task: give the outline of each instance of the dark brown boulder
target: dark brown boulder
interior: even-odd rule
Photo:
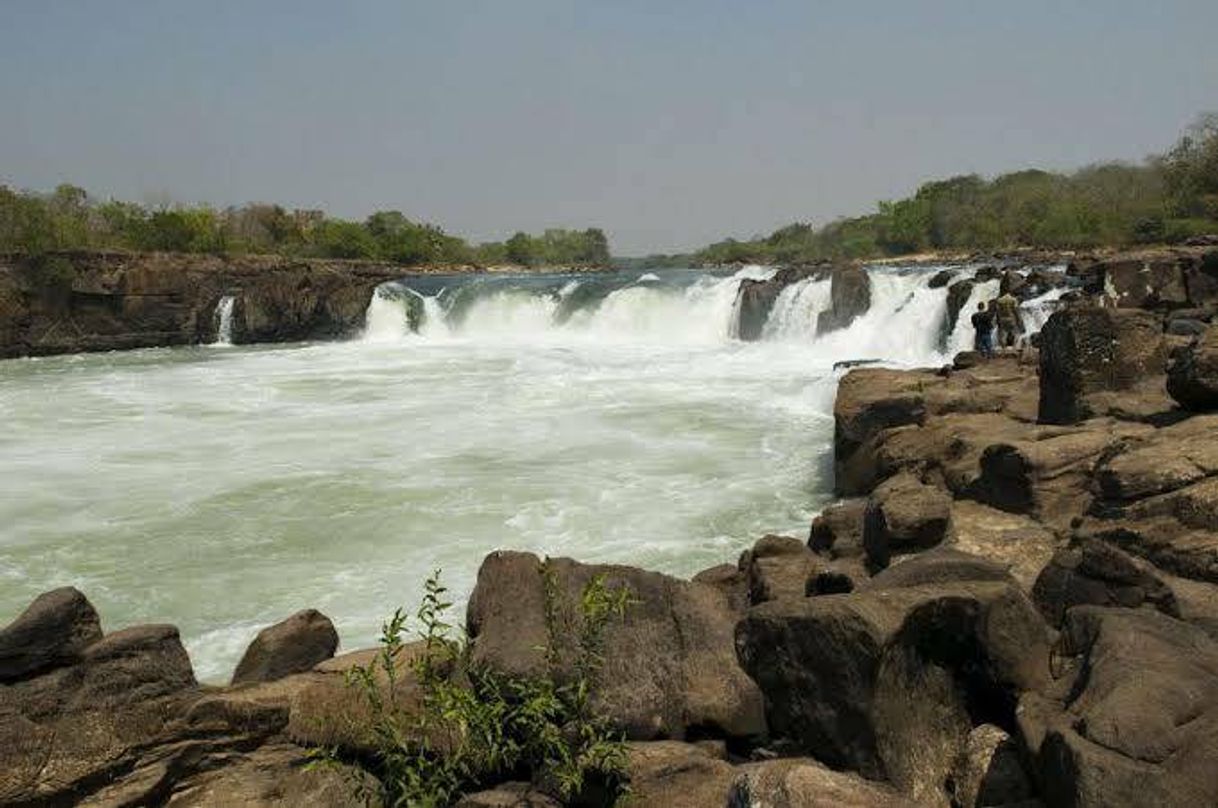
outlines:
[[[0,631],[0,684],[13,682],[78,660],[85,648],[102,638],[99,616],[85,596],[73,587],[64,587],[39,595],[22,614]]]
[[[666,808],[700,808],[725,805],[730,786],[737,775],[737,769],[725,760],[725,751],[721,746],[706,742],[694,744],[671,741],[633,742],[627,745],[627,770],[630,786],[629,805],[662,806]]]
[[[945,349],[951,336],[957,325],[960,315],[972,294],[975,284],[972,280],[965,279],[953,282],[947,289],[947,307],[944,321],[941,326],[939,343],[941,349]]]
[[[753,547],[742,554],[738,565],[748,581],[749,600],[751,605],[779,599],[796,599],[805,597],[808,581],[820,568],[817,557],[801,540],[791,537],[767,535],[755,543]]]
[[[1024,742],[1036,757],[1047,804],[1094,808],[1131,808],[1148,805],[1185,806],[1218,804],[1218,702],[1218,644],[1197,628],[1155,611],[1078,606],[1068,611],[1057,651],[1059,676],[1047,698],[1029,694],[1020,705],[1020,728]]]
[[[285,620],[261,631],[247,648],[232,677],[232,684],[272,681],[291,674],[309,670],[319,663],[334,656],[339,641],[337,633],[330,619],[313,608],[295,613]]]
[[[880,568],[887,566],[893,555],[925,550],[942,542],[950,533],[951,496],[942,489],[924,484],[912,474],[902,473],[885,481],[872,494],[865,509],[863,543],[868,560],[873,567]]]
[[[870,493],[874,472],[867,467],[868,445],[884,430],[898,426],[921,423],[927,414],[922,390],[924,383],[933,376],[879,368],[863,368],[850,371],[840,381],[834,406],[836,487],[839,493],[847,496]]]
[[[593,702],[596,708],[626,731],[631,739],[682,738],[691,728],[735,738],[758,736],[766,731],[761,693],[740,667],[734,651],[733,630],[738,617],[724,593],[714,587],[628,567],[611,565],[586,565],[567,559],[548,559],[544,570],[566,603],[576,603],[585,584],[602,574],[610,587],[627,587],[634,601],[623,619],[608,626],[600,680],[594,685]],[[532,554],[499,551],[486,556],[466,614],[474,661],[491,665],[509,674],[533,675],[545,670],[544,648],[548,643],[542,562]],[[571,644],[573,627],[557,626],[559,645]]]
[[[769,603],[752,609],[736,629],[740,660],[765,693],[771,732],[833,767],[855,770],[870,778],[889,780],[901,791],[917,799],[945,801],[944,784],[975,723],[1011,724],[1018,693],[1042,686],[1048,667],[1047,628],[1031,603],[1011,583],[988,581],[915,586]]]
[[[833,559],[844,558],[856,558],[865,554],[862,542],[867,499],[858,498],[830,505],[814,518],[810,528],[808,543],[809,548],[815,552]]]
[[[832,269],[831,276],[831,307],[818,314],[817,333],[822,334],[848,327],[857,317],[867,312],[871,304],[871,289],[870,278],[865,270],[857,266],[839,266]]]
[[[1059,551],[1041,573],[1032,591],[1033,600],[1051,626],[1060,627],[1069,609],[1079,605],[1088,605],[1136,608],[1146,605],[1177,618],[1181,614],[1173,592],[1146,562],[1140,563],[1118,549],[1090,538],[1072,548]]]
[[[1006,567],[981,557],[949,548],[941,547],[933,549],[887,568],[878,573],[866,583],[866,588],[874,590],[888,590],[930,585],[942,585],[960,582],[983,581],[1015,583]]]
[[[1167,391],[1183,408],[1193,411],[1218,411],[1218,325],[1210,325],[1202,335],[1197,338],[1185,349],[1176,353],[1167,373]]]
[[[1024,766],[1021,748],[1002,728],[989,724],[982,724],[971,731],[951,774],[949,790],[952,805],[979,808],[986,806],[1039,806],[1034,786]]]
[[[1165,379],[1166,351],[1161,326],[1150,312],[1092,307],[1072,307],[1054,313],[1041,331],[1039,420],[1043,423],[1072,424],[1103,413],[1101,406],[1091,399],[1094,395],[1114,391],[1129,392],[1141,386],[1153,386],[1160,392]]]
[[[948,286],[956,276],[958,270],[952,269],[944,269],[934,274],[928,282],[928,287],[932,289],[942,288]]]

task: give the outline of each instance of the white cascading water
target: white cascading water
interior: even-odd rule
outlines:
[[[235,296],[225,295],[220,300],[215,311],[217,334],[214,346],[232,346],[232,320],[235,301]]]
[[[365,340],[371,342],[392,342],[400,340],[409,335],[408,317],[407,312],[401,300],[383,287],[375,291],[366,312],[364,336]]]
[[[624,284],[596,301],[560,319],[560,307],[580,289],[581,281],[572,279],[556,290],[507,285],[476,298],[463,311],[459,323],[452,324],[438,293],[430,296],[405,288],[423,301],[424,313],[417,335],[425,339],[504,340],[518,343],[580,341],[709,345],[730,342],[734,327],[739,286],[744,279],[764,280],[773,276],[773,269],[751,265],[728,277],[703,276],[684,286],[665,286],[658,274],[648,273]],[[830,366],[839,360],[866,359],[901,365],[940,364],[973,345],[971,317],[979,302],[997,297],[998,281],[976,283],[944,344],[940,335],[947,313],[947,289],[928,286],[934,271],[879,267],[870,269],[871,301],[869,308],[845,328],[818,335],[818,316],[831,307],[831,280],[808,278],[785,287],[777,297],[762,331],[762,341],[798,344],[812,364]],[[378,289],[368,309],[366,339],[378,342],[395,341],[411,335],[399,284],[395,295]],[[1028,332],[1039,331],[1063,290],[1054,290],[1022,305]]]

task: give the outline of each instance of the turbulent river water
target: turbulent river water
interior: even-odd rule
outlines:
[[[816,338],[816,314],[829,303],[828,281],[805,281],[783,291],[758,343],[732,339],[735,295],[743,277],[766,277],[768,270],[752,266],[733,275],[671,270],[591,275],[420,277],[384,285],[369,306],[367,333],[352,341],[265,347],[215,346],[7,361],[0,366],[0,621],[11,619],[36,593],[73,584],[92,598],[109,630],[143,621],[178,624],[201,680],[223,681],[256,631],[303,607],[317,607],[335,620],[346,649],[373,643],[381,621],[399,605],[414,605],[426,575],[440,567],[457,603],[465,601],[483,554],[498,547],[632,564],[683,575],[727,560],[767,531],[804,535],[810,518],[830,499],[834,360],[879,358],[893,364],[940,364],[970,341],[966,323],[940,344],[946,291],[927,288],[932,270],[874,269],[872,309],[845,330]],[[1026,313],[1038,326],[1045,307],[1032,303]],[[981,284],[973,297],[993,296],[997,284]]]

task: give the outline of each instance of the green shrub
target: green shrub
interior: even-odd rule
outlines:
[[[406,617],[400,608],[383,626],[378,656],[369,665],[353,667],[346,679],[370,707],[374,755],[365,764],[378,780],[381,793],[376,795],[388,805],[439,807],[454,804],[462,794],[510,779],[528,779],[569,804],[613,805],[626,794],[624,736],[591,708],[591,693],[602,664],[605,632],[612,620],[621,618],[631,601],[627,587],[610,587],[600,575],[584,586],[577,604],[567,603],[547,563],[542,570],[548,643],[545,648],[546,673],[533,677],[510,676],[473,661],[467,637],[454,638],[444,618],[450,607],[437,571],[426,581],[424,598],[416,613],[423,650],[409,663],[421,693],[418,708],[403,710],[399,660],[405,649]],[[318,752],[322,761],[338,761],[339,749]]]

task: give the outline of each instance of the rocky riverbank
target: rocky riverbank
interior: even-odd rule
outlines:
[[[597,711],[627,735],[627,769],[634,804],[648,806],[1190,806],[1218,804],[1218,326],[1218,250],[1075,263],[1059,274],[1018,273],[1019,281],[1070,287],[1034,346],[987,361],[962,354],[951,367],[904,371],[860,366],[842,376],[834,410],[837,501],[813,521],[806,536],[765,536],[737,559],[683,580],[644,570],[555,559],[545,567],[531,554],[498,551],[484,559],[466,614],[473,661],[510,675],[536,672],[547,631],[547,586],[574,597],[595,575],[630,590],[634,603],[605,633],[604,662],[591,697]],[[174,628],[148,625],[103,633],[99,616],[81,593],[65,588],[45,594],[0,632],[0,805],[351,805],[373,750],[365,703],[342,676],[376,652],[336,653],[337,634],[322,614],[305,611],[259,633],[226,687],[199,686]],[[464,806],[556,805],[545,784],[507,781],[463,798]],[[401,657],[399,709],[419,710],[413,645]],[[305,768],[311,749],[340,749],[344,768]],[[942,283],[976,282],[974,270],[955,269]],[[842,272],[842,308],[859,292]]]

